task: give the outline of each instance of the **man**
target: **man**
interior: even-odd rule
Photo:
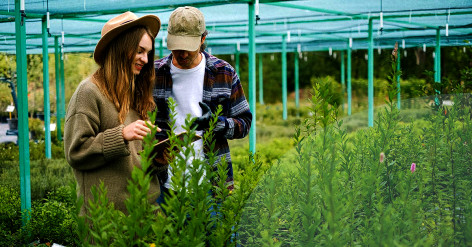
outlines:
[[[215,128],[214,133],[216,143],[215,147],[217,158],[217,162],[222,159],[226,159],[228,174],[227,185],[231,190],[233,186],[233,171],[228,143],[228,139],[244,138],[249,132],[251,126],[252,116],[238,76],[232,66],[225,61],[211,55],[204,51],[207,32],[205,26],[204,15],[195,7],[178,7],[170,16],[168,26],[167,46],[171,54],[155,62],[156,84],[153,92],[158,111],[156,120],[156,124],[165,132],[169,129],[169,112],[167,101],[169,97],[174,98],[177,104],[176,111],[177,115],[175,124],[177,133],[183,131],[182,126],[188,113],[195,118],[197,133],[201,135],[208,127],[209,120],[220,104],[223,110]],[[198,140],[194,145],[195,149],[203,156],[202,140]],[[161,176],[160,181],[167,180],[165,188],[169,188],[169,179]],[[168,177],[172,176],[170,171]]]

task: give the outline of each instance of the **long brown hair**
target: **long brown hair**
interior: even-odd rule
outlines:
[[[154,38],[149,29],[143,26],[139,26],[124,32],[112,41],[105,50],[105,58],[99,62],[99,68],[94,74],[94,82],[108,99],[113,102],[119,113],[119,120],[123,124],[130,107],[138,112],[142,119],[148,119],[147,112],[154,110],[155,104],[152,95],[155,75],[153,63],[154,59]],[[132,69],[132,64],[137,53],[139,44],[144,34],[148,33],[152,41],[152,49],[148,55],[148,63],[144,65],[139,75],[134,75]]]

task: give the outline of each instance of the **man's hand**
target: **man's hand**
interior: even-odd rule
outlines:
[[[210,108],[206,103],[200,102],[199,103],[199,104],[202,109],[202,116],[200,117],[195,118],[194,122],[193,122],[191,127],[194,128],[196,128],[196,130],[203,130],[209,128],[209,123],[212,117],[212,113]]]

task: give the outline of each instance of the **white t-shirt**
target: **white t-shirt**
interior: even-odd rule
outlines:
[[[175,132],[176,134],[184,132],[183,125],[185,125],[185,120],[188,114],[192,117],[202,117],[202,110],[199,104],[203,98],[203,88],[205,68],[206,61],[205,56],[201,54],[202,58],[201,62],[196,67],[189,69],[183,69],[177,68],[172,62],[171,65],[170,71],[173,83],[171,96],[175,99],[177,105],[175,109],[176,113]],[[204,158],[203,149],[203,142],[201,139],[192,143],[196,151],[195,158],[202,159]],[[169,168],[168,179],[164,186],[167,188],[171,188],[170,181],[172,174],[171,168]],[[191,165],[193,159],[190,157],[187,165]],[[203,131],[197,131],[196,134],[203,135]],[[187,169],[186,174],[189,172]]]

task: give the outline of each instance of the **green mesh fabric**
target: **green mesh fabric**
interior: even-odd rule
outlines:
[[[303,51],[344,50],[350,47],[355,50],[368,48],[369,19],[372,19],[372,31],[375,48],[392,48],[395,42],[399,42],[400,47],[428,47],[436,45],[436,33],[438,29],[441,35],[440,46],[457,46],[470,45],[466,42],[472,38],[472,1],[468,0],[407,0],[388,1],[376,0],[362,0],[264,1],[260,0],[256,28],[256,53],[280,52],[282,48],[282,40],[286,38],[287,52]],[[161,50],[164,54],[168,53],[165,40],[167,23],[170,14],[175,7],[189,5],[199,7],[204,14],[209,33],[207,37],[208,51],[215,54],[233,54],[237,52],[248,53],[248,29],[249,1],[194,1],[168,0],[151,1],[117,0],[25,0],[27,44],[27,54],[42,53],[42,27],[41,18],[49,10],[51,19],[50,24],[49,52],[54,53],[54,36],[58,36],[61,45],[64,32],[64,52],[92,52],[100,36],[100,31],[105,21],[118,14],[128,10],[135,12],[139,16],[155,13],[161,20],[162,28],[156,40],[157,55]],[[15,0],[0,0],[0,52],[15,53],[15,22],[14,18]]]

